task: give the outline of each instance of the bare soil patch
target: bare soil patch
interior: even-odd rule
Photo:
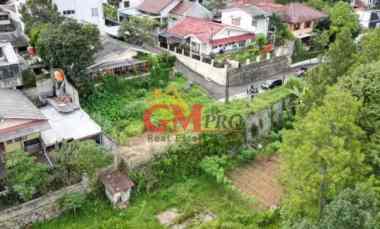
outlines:
[[[229,176],[233,183],[240,191],[256,198],[260,205],[263,205],[263,207],[268,208],[275,207],[279,205],[283,191],[282,187],[278,179],[278,177],[280,170],[280,162],[278,156],[274,156],[267,158],[261,158],[251,163],[237,169],[232,172]]]

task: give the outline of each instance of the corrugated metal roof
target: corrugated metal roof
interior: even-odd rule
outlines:
[[[46,118],[39,110],[22,92],[18,90],[6,89],[0,89],[0,117],[7,119],[17,119],[40,120],[46,120]]]

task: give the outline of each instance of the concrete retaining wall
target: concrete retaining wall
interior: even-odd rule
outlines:
[[[288,71],[289,67],[289,61],[287,57],[284,56],[280,57],[275,57],[271,59],[240,66],[239,68],[229,69],[228,73],[229,77],[229,81],[231,86],[237,86],[249,84],[254,82],[263,81],[269,79],[274,76]]]
[[[176,56],[177,57],[177,61],[179,61],[189,68],[193,71],[201,75],[208,80],[211,80],[218,84],[222,85],[226,85],[227,68],[225,67],[223,68],[219,68],[215,67],[208,63],[205,63],[187,56],[175,53],[176,52],[169,52],[172,54]]]
[[[25,227],[27,225],[37,222],[46,220],[57,217],[63,212],[59,207],[59,200],[67,194],[78,192],[83,193],[87,191],[88,187],[88,182],[85,178],[81,183],[64,188],[55,192],[50,193],[45,195],[41,197],[17,206],[4,210],[0,212],[0,229],[17,229]]]
[[[250,142],[255,139],[266,135],[270,133],[273,128],[277,125],[281,125],[283,121],[283,116],[285,109],[289,109],[289,105],[291,101],[291,97],[290,96],[286,98],[261,111],[255,113],[247,117],[246,124],[246,131],[247,141]]]

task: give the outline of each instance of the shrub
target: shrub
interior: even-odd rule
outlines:
[[[276,141],[274,142],[273,142],[267,145],[264,150],[265,152],[265,154],[270,155],[277,153],[281,146],[281,142],[280,141]]]
[[[241,151],[238,155],[238,159],[239,161],[244,163],[247,162],[254,160],[255,160],[255,159],[257,155],[257,150],[251,148],[249,149],[245,149]]]
[[[36,86],[36,76],[32,70],[28,69],[29,70],[26,70],[22,72],[22,76],[23,84],[25,88],[32,88]]]
[[[228,184],[229,182],[228,180],[225,176],[225,169],[228,163],[228,159],[226,155],[221,155],[223,156],[215,156],[205,157],[200,163],[200,168],[209,176],[215,179],[217,183],[224,184]]]
[[[64,210],[62,211],[69,212],[73,212],[74,215],[76,215],[78,210],[83,206],[86,200],[86,194],[78,192],[73,192],[75,193],[71,193],[65,194],[65,195],[59,202],[59,207]]]
[[[6,155],[6,162],[5,162],[7,173],[7,180],[13,192],[16,192],[19,197],[24,201],[27,201],[33,198],[33,195],[40,191],[47,182],[48,174],[48,169],[47,165],[37,162],[36,158],[22,151],[16,151],[10,153]]]
[[[92,182],[96,176],[96,173],[99,168],[102,168],[108,165],[112,162],[111,155],[107,153],[104,149],[97,145],[94,141],[89,140],[82,142],[77,142],[65,143],[59,152],[55,155],[56,165],[57,169],[61,172],[63,179],[66,184],[70,184],[79,180],[80,180],[83,174],[87,174]]]

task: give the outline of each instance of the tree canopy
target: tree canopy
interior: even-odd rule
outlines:
[[[364,136],[364,132],[356,123],[361,105],[362,104],[347,91],[337,87],[334,87],[329,89],[327,94],[321,106],[314,108],[307,114],[305,118],[296,123],[294,130],[285,131],[281,151],[283,153],[285,162],[284,171],[284,182],[288,196],[284,203],[283,214],[286,219],[296,219],[301,216],[305,216],[312,219],[317,219],[329,199],[333,198],[341,191],[348,186],[363,179],[363,175],[367,172],[367,167],[364,162],[365,157],[363,151],[363,147],[360,141]]]
[[[155,29],[159,26],[158,22],[148,17],[131,17],[127,20],[123,21],[121,25],[119,30],[119,34],[128,42],[134,44],[140,44],[145,43],[152,44],[154,41],[153,35],[152,35]]]
[[[21,199],[25,201],[32,199],[33,195],[37,193],[41,189],[43,184],[45,184],[48,177],[48,167],[44,164],[37,162],[35,157],[31,156],[26,153],[22,151],[15,151],[7,154],[5,163],[7,171],[7,180],[11,187],[12,191],[16,192]]]
[[[99,36],[99,30],[94,25],[86,24],[81,24],[72,20],[65,20],[65,21],[57,25],[50,24],[42,29],[37,40],[36,47],[39,55],[43,60],[46,63],[52,67],[63,68],[65,72],[73,81],[77,82],[83,78],[86,74],[86,70],[89,65],[93,64],[95,54],[101,45]]]
[[[57,7],[52,0],[27,0],[25,5],[22,6],[21,11],[22,19],[25,24],[25,30],[27,34],[30,34],[31,30],[35,27],[41,24],[51,23],[52,24],[56,24],[63,20],[63,18],[58,11]]]

